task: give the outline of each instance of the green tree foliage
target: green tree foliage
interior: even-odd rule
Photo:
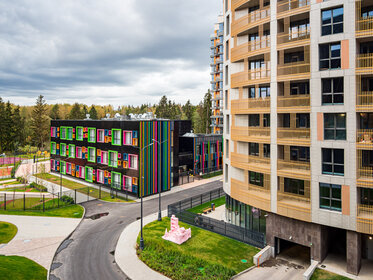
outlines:
[[[74,103],[74,104],[71,109],[69,115],[69,119],[82,119],[86,116],[83,117],[83,114],[80,108],[80,105],[78,103]]]
[[[57,120],[61,119],[60,111],[59,106],[60,105],[57,104],[53,105],[53,106],[50,113],[50,118],[54,120]]]
[[[14,130],[13,121],[12,123],[13,115],[12,108],[10,103],[9,100],[6,104],[5,108],[3,121],[4,123],[4,131],[3,129],[4,137],[4,149],[8,151],[13,150],[13,144]]]
[[[83,119],[86,118],[87,113],[88,115],[88,110],[86,105],[83,105],[82,113],[82,117]]]
[[[16,147],[13,148],[18,148],[18,146],[23,146],[25,143],[25,121],[23,117],[21,117],[20,108],[20,106],[18,106],[14,109],[12,122],[13,128],[14,137],[13,142],[15,143]]]
[[[177,119],[181,118],[181,106],[173,101],[169,100],[166,99],[168,98],[164,95],[161,99],[158,105],[156,105],[155,114],[156,114],[158,118],[173,119]]]
[[[37,99],[32,114],[31,122],[32,132],[33,143],[40,149],[44,149],[46,141],[47,141],[49,136],[49,132],[50,120],[47,114],[47,106],[45,102],[44,98],[41,94]]]
[[[92,119],[96,119],[94,120],[98,119],[98,115],[94,105],[92,105],[89,112],[91,120]]]
[[[196,108],[192,118],[192,123],[193,129],[195,133],[209,133],[210,129],[211,121],[211,94],[209,90],[208,91],[204,97],[203,102],[200,102],[200,103]]]
[[[182,106],[182,110],[187,120],[192,120],[195,109],[195,107],[191,104],[190,100],[188,100],[185,105]]]
[[[4,145],[4,144],[5,138],[4,140],[5,134],[5,125],[4,121],[5,113],[5,105],[1,97],[0,98],[0,152],[3,152],[5,150]]]

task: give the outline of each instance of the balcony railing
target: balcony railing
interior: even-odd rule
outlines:
[[[270,68],[268,67],[264,67],[266,68],[262,68],[236,73],[231,75],[231,86],[232,88],[236,88],[242,86],[250,85],[256,83],[265,82],[269,82],[270,78]]]
[[[373,234],[373,205],[365,205],[359,204],[357,207],[357,231],[362,233],[369,234]]]
[[[283,145],[290,145],[292,144],[297,145],[295,144],[301,145],[305,145],[309,146],[310,144],[310,128],[283,128],[279,127],[277,131],[277,140],[278,144]]]
[[[300,79],[310,77],[310,63],[308,63],[304,61],[301,61],[292,63],[287,63],[284,65],[278,66],[277,73],[278,76],[278,80],[282,80],[281,81],[285,80]]]
[[[277,167],[278,172],[278,176],[293,178],[297,179],[310,180],[311,173],[310,172],[310,162],[292,161],[278,160]]]
[[[268,52],[270,47],[270,39],[269,37],[265,37],[260,40],[250,41],[241,45],[232,48],[231,53],[231,61],[233,62],[246,58],[250,56],[256,55]]]
[[[366,54],[358,54],[356,57],[356,72],[357,74],[364,73],[373,73],[373,53],[370,53]]]
[[[306,29],[308,30],[303,30],[295,32],[285,33],[281,33],[277,35],[277,45],[280,47],[285,48],[290,46],[295,47],[295,46],[299,46],[310,43],[310,29]]]
[[[373,111],[373,91],[363,91],[357,93],[356,108],[357,111],[364,112],[369,111]]]
[[[310,198],[305,197],[288,193],[278,192],[277,197],[278,201],[277,202],[277,214],[279,214],[288,217],[305,221],[311,221],[311,209]]]
[[[240,168],[257,172],[265,173],[269,174],[270,172],[270,158],[260,158],[259,156],[245,155],[232,152],[231,155],[231,162],[232,166],[234,166]]]
[[[311,0],[286,0],[278,2],[277,7],[277,15],[278,17],[282,17],[300,13],[309,10]]]
[[[250,13],[240,18],[233,21],[231,26],[231,30],[232,36],[235,36],[240,33],[250,29],[263,23],[270,20],[270,7],[265,7],[267,8],[260,9]]]
[[[278,112],[282,113],[291,112],[306,112],[310,111],[310,95],[294,95],[292,96],[278,96],[277,102]]]
[[[260,142],[269,143],[270,141],[270,128],[268,127],[232,127],[231,135],[232,139],[232,140],[241,141],[245,141],[249,142],[251,141],[256,142]]]
[[[372,36],[373,34],[373,17],[368,17],[366,18],[360,18],[356,20],[356,37]]]
[[[246,99],[232,100],[231,103],[231,108],[232,114],[246,114],[250,112],[269,112],[270,110],[270,97],[265,97],[267,98],[252,98]]]
[[[360,149],[372,149],[373,147],[373,129],[357,129],[357,135],[356,140],[357,148]]]

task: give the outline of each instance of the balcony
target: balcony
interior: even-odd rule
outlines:
[[[361,91],[357,93],[356,106],[356,111],[361,112],[373,112],[373,91]]]
[[[311,0],[286,0],[278,2],[277,7],[277,19],[287,17],[294,15],[303,13],[311,11],[310,10],[310,4]]]
[[[267,98],[252,98],[246,99],[232,100],[231,103],[231,113],[234,114],[239,114],[260,113],[269,113],[270,111],[270,97],[265,97]]]
[[[355,229],[359,232],[367,234],[373,234],[373,206],[371,205],[365,205],[359,204],[357,207],[357,216],[356,221],[357,229]]]
[[[291,96],[278,96],[277,103],[277,109],[278,113],[289,113],[306,112],[310,112],[310,96],[308,95],[295,95]]]
[[[287,128],[279,127],[277,130],[277,143],[280,145],[291,145],[306,146],[310,146],[310,128]]]
[[[357,186],[360,187],[372,188],[373,186],[373,167],[366,166],[358,166],[357,171]],[[361,157],[359,160],[358,158],[358,164],[360,164],[361,165],[362,161]]]
[[[311,180],[310,163],[308,162],[294,161],[290,161],[280,160],[279,158],[277,165],[277,172],[278,176],[297,179],[306,180]]]
[[[277,36],[277,49],[279,50],[296,47],[302,46],[311,44],[310,43],[310,31],[308,28],[307,30],[295,32],[285,33],[279,33]]]
[[[357,38],[367,37],[368,36],[372,36],[373,34],[373,17],[367,15],[363,17],[361,12],[362,8],[361,6],[363,1],[356,1],[356,28],[355,26],[356,31],[355,33]],[[369,5],[367,2],[365,5]]]
[[[267,53],[270,51],[270,38],[265,37],[260,40],[250,41],[248,42],[235,47],[231,49],[231,62],[236,62],[245,58],[262,54]]]
[[[304,61],[297,61],[299,62],[287,63],[283,65],[279,66],[278,65],[277,72],[278,80],[279,82],[286,81],[304,79],[310,79],[310,63],[308,63]]]
[[[263,187],[255,186],[251,184],[240,181],[232,178],[231,181],[231,197],[244,203],[263,210],[267,211],[271,211],[271,201],[270,190],[269,186],[267,187]]]
[[[269,83],[270,81],[270,68],[269,66],[267,67],[258,69],[250,70],[233,74],[231,76],[231,88],[235,88],[252,85],[254,84],[265,83]]]
[[[262,173],[270,174],[271,167],[270,164],[270,158],[260,158],[259,156],[245,155],[232,152],[231,155],[231,165],[238,168],[252,171]]]
[[[231,135],[231,139],[235,141],[251,142],[270,143],[270,128],[268,127],[232,127]]]
[[[277,214],[292,218],[309,222],[311,222],[311,209],[310,198],[305,197],[293,194],[282,192],[278,192],[277,197]]]
[[[258,26],[270,21],[270,7],[265,7],[267,8],[260,9],[250,13],[244,16],[233,21],[232,20],[231,29],[231,37],[235,36],[240,35],[245,32],[256,26]]]
[[[362,149],[369,150],[373,149],[373,129],[357,129],[356,145],[357,149]]]
[[[369,74],[373,73],[373,53],[369,53],[367,54],[357,54],[356,59],[356,74]]]
[[[231,3],[231,10],[233,11],[239,8],[245,4],[251,1],[249,0],[232,0]]]

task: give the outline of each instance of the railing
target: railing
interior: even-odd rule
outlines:
[[[252,141],[256,140],[259,141],[264,141],[262,140],[268,141],[270,137],[270,128],[268,127],[232,127],[231,135],[232,139],[238,140],[242,140],[244,139],[248,141]]]
[[[231,53],[231,61],[234,62],[240,59],[242,59],[250,56],[251,55],[256,55],[260,53],[268,52],[269,51],[270,43],[270,39],[269,37],[265,37],[258,40],[250,41],[248,42],[232,48]]]
[[[279,108],[284,109],[281,111],[286,111],[286,109],[292,111],[292,112],[299,111],[310,110],[310,95],[298,95],[294,96],[278,96],[277,103],[278,110]]]
[[[373,205],[365,205],[359,204],[357,207],[357,231],[360,232],[368,234],[373,234]]]
[[[251,70],[250,70],[237,73],[231,75],[231,82],[232,88],[256,83],[259,81],[257,80],[266,79],[270,80],[270,67],[265,67],[257,69]]]
[[[269,20],[270,18],[270,7],[267,7],[250,13],[240,18],[233,21],[232,24],[231,33],[232,31],[232,36],[236,36],[236,35],[257,25],[262,24],[265,20]]]
[[[278,214],[286,216],[292,218],[299,219],[305,221],[311,221],[311,209],[310,198],[286,193],[282,192],[278,192],[277,197],[277,208]]]
[[[356,73],[367,72],[365,71],[372,72],[373,72],[373,53],[369,53],[367,54],[358,54],[356,57]]]
[[[278,128],[277,133],[278,143],[283,144],[300,144],[309,145],[310,143],[310,128]]]
[[[265,97],[267,98],[254,98],[234,100],[231,101],[231,108],[232,114],[247,113],[249,109],[251,112],[256,111],[261,111],[264,109],[268,109],[269,112],[270,108],[270,97]]]
[[[289,43],[298,42],[311,39],[310,38],[310,29],[308,29],[306,30],[294,32],[285,33],[281,33],[277,35],[277,45],[285,44]]]
[[[293,178],[302,179],[309,179],[311,174],[310,173],[310,163],[308,162],[292,161],[278,160],[277,165],[278,171],[280,176]]]
[[[284,65],[278,66],[277,73],[278,76],[301,75],[299,74],[310,74],[310,63],[306,63],[305,61],[300,61],[298,62],[291,63],[287,63]]]
[[[360,149],[369,148],[373,148],[373,129],[357,129],[357,135],[356,140],[357,148],[362,148]]]
[[[363,91],[357,93],[356,106],[356,110],[360,111],[373,110],[373,91]]]
[[[357,168],[358,174],[358,179],[362,178],[364,177],[372,180],[372,184],[373,182],[373,167],[363,166],[365,167],[359,167]],[[361,158],[358,160],[360,160],[359,164],[361,164]]]
[[[373,33],[373,17],[370,17],[366,18],[360,18],[357,20],[356,21],[356,36],[358,37],[362,36],[361,37],[365,36],[370,35]]]
[[[232,165],[239,166],[247,169],[251,169],[253,171],[261,172],[266,173],[270,173],[270,158],[262,158],[258,156],[256,156],[240,154],[232,152],[231,155],[231,161]]]
[[[289,11],[294,11],[294,13],[298,12],[300,10],[310,6],[310,0],[286,0],[284,1],[278,2],[277,7],[277,14],[280,15],[283,13],[285,14],[286,13]]]

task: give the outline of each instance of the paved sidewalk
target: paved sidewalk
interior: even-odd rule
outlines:
[[[150,268],[137,257],[136,251],[135,247],[137,238],[140,231],[140,225],[141,221],[137,220],[126,227],[123,231],[118,240],[115,252],[115,260],[120,268],[130,279],[135,280],[142,280],[146,279],[151,280],[163,280],[170,279],[165,276],[155,271]],[[158,213],[153,214],[145,217],[144,220],[144,226],[149,223],[158,219]],[[161,212],[163,217],[167,215],[167,209]]]
[[[49,269],[56,251],[62,241],[77,227],[81,220],[82,219],[70,218],[48,217],[0,215],[0,221],[8,222],[16,225],[18,229],[16,236],[7,244],[0,245],[0,254],[7,255],[17,255],[26,257],[38,263],[47,269]]]

